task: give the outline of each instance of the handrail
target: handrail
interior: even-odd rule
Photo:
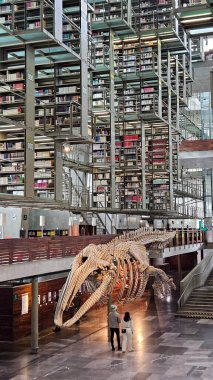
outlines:
[[[185,288],[177,302],[178,304],[178,309],[180,309],[181,305],[181,301],[183,297],[188,289],[190,284],[191,284],[193,279],[198,276],[203,275],[201,274],[205,273],[207,267],[209,267],[209,264],[213,257],[213,253],[212,255],[206,257],[209,259],[206,264],[204,268],[201,272],[193,274],[192,272],[199,268],[205,259],[205,258],[194,268],[184,280],[186,280],[189,275],[191,275],[191,277]],[[212,268],[213,267],[210,267],[210,271]],[[193,287],[192,291],[194,289]]]
[[[84,248],[91,243],[96,244],[105,244],[110,242],[117,235],[113,234],[107,235],[95,235],[56,237],[42,237],[23,239],[0,239],[0,267],[3,265],[7,265],[42,260],[47,260],[59,258],[70,257],[74,256],[80,252]]]

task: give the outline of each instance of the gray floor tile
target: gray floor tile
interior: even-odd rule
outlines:
[[[135,332],[133,336],[134,352],[123,354],[117,351],[112,352],[108,343],[106,326],[107,314],[106,309],[91,312],[83,320],[78,328],[66,329],[57,334],[50,332],[41,338],[39,344],[40,348],[38,355],[30,355],[30,340],[28,339],[12,344],[0,343],[0,380],[110,380],[213,380],[213,335],[212,324],[201,321],[175,318],[174,313],[176,309],[176,299],[169,306],[166,302],[154,301],[152,297],[151,302],[138,301],[129,305],[119,306],[120,314],[129,309],[135,324]],[[148,291],[145,298],[149,298]]]

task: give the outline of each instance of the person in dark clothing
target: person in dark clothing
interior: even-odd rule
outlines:
[[[112,351],[115,351],[114,342],[114,333],[115,333],[117,337],[118,349],[120,352],[122,349],[120,342],[120,337],[119,324],[121,323],[121,319],[119,313],[115,310],[117,310],[117,306],[115,305],[111,305],[111,307],[112,311],[109,314],[109,325],[111,336],[111,341]]]

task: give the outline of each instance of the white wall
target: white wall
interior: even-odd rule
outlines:
[[[8,237],[9,238],[18,238],[20,237],[20,233],[22,216],[22,209],[20,208],[6,208],[0,207],[0,213],[6,214],[6,225],[4,226],[4,230],[3,235],[4,233],[4,238]],[[2,238],[2,234],[1,227],[0,228],[0,238]]]

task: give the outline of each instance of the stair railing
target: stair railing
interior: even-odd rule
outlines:
[[[206,257],[180,282],[180,291],[181,295],[178,301],[178,309],[179,309],[184,306],[190,295],[194,289],[200,287],[204,285],[213,268],[213,253],[208,253]]]

